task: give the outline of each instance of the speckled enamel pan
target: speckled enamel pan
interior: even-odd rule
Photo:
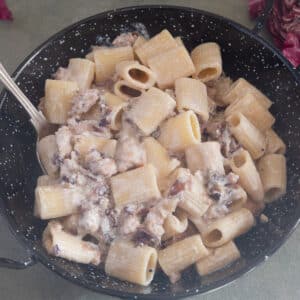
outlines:
[[[29,257],[24,263],[1,258],[0,266],[21,269],[40,262],[61,276],[77,284],[98,292],[127,298],[162,299],[178,298],[209,291],[231,282],[264,261],[282,245],[298,224],[300,213],[300,181],[299,177],[300,157],[300,97],[299,76],[296,71],[275,49],[255,33],[261,26],[261,22],[251,31],[227,19],[202,11],[190,8],[167,6],[145,6],[120,9],[95,15],[70,26],[50,38],[25,59],[13,74],[20,87],[36,106],[44,91],[44,81],[60,66],[66,66],[69,58],[83,56],[89,51],[90,46],[108,39],[112,39],[120,33],[136,27],[137,22],[145,25],[151,36],[166,28],[175,36],[181,36],[189,51],[201,42],[214,41],[221,45],[225,73],[234,79],[244,77],[264,92],[274,103],[271,110],[276,117],[276,129],[287,144],[288,184],[286,196],[267,207],[265,213],[271,220],[265,224],[260,224],[236,241],[243,257],[231,266],[207,276],[200,278],[193,269],[185,271],[181,280],[172,286],[163,274],[158,274],[150,287],[141,287],[111,278],[95,267],[87,266],[52,257],[45,252],[41,244],[41,235],[46,223],[35,218],[33,214],[34,189],[37,177],[42,174],[35,153],[35,132],[25,111],[9,93],[3,91],[0,97],[0,201],[1,213],[7,220],[14,234],[24,245]]]

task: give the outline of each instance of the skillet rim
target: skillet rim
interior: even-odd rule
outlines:
[[[167,295],[161,295],[156,293],[144,294],[140,293],[124,292],[108,288],[104,288],[99,285],[98,287],[93,287],[70,275],[61,268],[55,264],[55,268],[50,267],[54,265],[40,253],[23,234],[17,231],[17,226],[12,216],[7,211],[3,201],[0,197],[0,214],[3,214],[10,230],[14,236],[35,259],[43,264],[47,268],[61,277],[77,285],[96,292],[113,296],[138,299],[153,299],[154,296],[160,299],[174,299],[212,292],[232,283],[254,269],[265,261],[279,249],[293,233],[300,222],[300,206],[297,211],[298,219],[288,233],[282,240],[274,246],[263,256],[258,257],[240,271],[225,278],[216,281],[213,288],[208,287],[200,289],[193,289],[188,291],[176,293],[171,293]],[[225,17],[203,10],[191,7],[171,5],[142,5],[140,6],[133,6],[123,7],[102,12],[80,20],[64,28],[52,35],[25,57],[15,70],[12,75],[15,81],[20,76],[27,65],[32,60],[44,49],[56,39],[82,24],[95,19],[99,19],[109,14],[113,15],[135,10],[152,9],[170,9],[189,12],[196,12],[225,22],[237,30],[252,38],[268,49],[276,55],[292,74],[297,84],[300,85],[300,74],[297,73],[297,69],[292,66],[277,48],[250,29],[240,24]],[[4,87],[0,95],[0,112],[6,97],[7,91]]]

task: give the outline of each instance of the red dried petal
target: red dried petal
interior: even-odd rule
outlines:
[[[300,43],[299,39],[296,35],[292,33],[288,33],[286,37],[286,39],[283,46],[283,50],[282,51],[284,56],[292,63],[294,67],[298,67],[300,64]]]
[[[9,9],[6,4],[6,1],[4,0],[0,0],[0,20],[13,20],[12,12]]]
[[[253,20],[254,19],[259,16],[262,11],[264,10],[265,4],[265,0],[250,0],[248,1],[248,5],[250,16]]]
[[[275,0],[268,22],[268,27],[273,37],[273,40],[277,47],[283,51],[283,55],[295,66],[299,66],[300,56],[299,50],[300,38],[300,5],[299,1],[295,0]]]

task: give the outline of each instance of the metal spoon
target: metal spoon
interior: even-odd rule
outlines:
[[[41,111],[37,110],[31,102],[24,94],[13,80],[4,67],[0,62],[0,79],[4,85],[15,97],[28,113],[31,119],[30,120],[36,131],[37,135],[37,143],[41,139],[46,136],[54,133],[58,129],[58,125],[49,123]],[[38,152],[36,152],[37,157],[41,167],[46,175],[47,173],[40,159]]]

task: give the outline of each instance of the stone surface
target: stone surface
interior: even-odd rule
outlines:
[[[11,73],[23,59],[37,46],[54,33],[70,24],[88,16],[110,9],[141,4],[169,4],[189,6],[213,12],[229,18],[248,27],[254,26],[252,22],[248,19],[246,0],[222,0],[158,1],[130,1],[112,0],[108,1],[92,0],[87,1],[81,0],[30,0],[26,1],[14,0],[7,0],[16,20],[10,23],[0,22],[0,60]],[[188,299],[199,299],[208,300],[221,299],[225,300],[246,299],[300,299],[300,291],[298,275],[300,261],[300,254],[297,250],[300,242],[300,229],[298,228],[281,249],[269,259],[250,273],[244,276],[233,283],[221,289],[202,296],[196,296]],[[58,299],[117,299],[104,295],[100,295],[84,289],[62,279],[40,264],[26,270],[20,271],[0,269],[0,299],[10,300],[29,299],[33,300],[42,299],[47,300]],[[0,256],[15,258],[22,257],[23,251],[9,231],[6,223],[0,216]]]

